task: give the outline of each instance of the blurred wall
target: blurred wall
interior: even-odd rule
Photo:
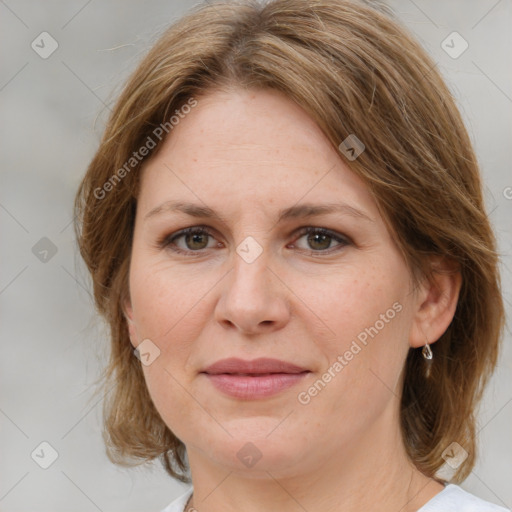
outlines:
[[[0,101],[1,157],[0,222],[1,227],[0,280],[0,331],[3,356],[0,361],[0,511],[66,512],[159,510],[184,491],[185,485],[172,481],[158,465],[129,469],[117,468],[106,459],[101,433],[101,402],[92,396],[93,386],[108,352],[106,331],[94,313],[87,274],[76,252],[72,223],[72,202],[78,183],[98,144],[108,107],[130,72],[160,32],[194,4],[189,1],[79,0],[63,1],[0,0]],[[489,214],[496,229],[503,258],[503,287],[510,314],[512,197],[511,148],[512,91],[510,71],[512,0],[461,1],[389,0],[392,8],[432,55],[457,98],[481,162]],[[479,416],[480,455],[478,465],[461,487],[503,506],[512,507],[512,435],[512,359],[511,338],[508,330],[502,356]]]

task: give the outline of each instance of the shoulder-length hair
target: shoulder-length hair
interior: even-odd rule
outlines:
[[[91,272],[96,306],[111,328],[111,355],[104,376],[108,391],[104,404],[105,440],[110,461],[130,466],[159,457],[170,476],[189,483],[185,446],[164,423],[151,401],[139,362],[130,343],[123,304],[128,295],[128,272],[141,165],[157,152],[165,135],[171,131],[171,117],[188,103],[215,89],[268,88],[280,91],[307,111],[336,149],[352,133],[365,144],[365,151],[354,160],[339,155],[368,186],[415,279],[431,276],[430,257],[439,256],[455,261],[463,278],[455,316],[447,330],[433,346],[434,362],[429,379],[425,373],[420,349],[410,349],[405,363],[401,410],[401,428],[408,455],[419,470],[432,478],[443,464],[442,453],[454,440],[469,453],[451,481],[463,481],[474,467],[476,447],[475,410],[497,361],[504,320],[495,238],[485,212],[478,162],[452,95],[428,55],[385,9],[357,0],[277,0],[265,3],[250,1],[199,5],[167,29],[133,73],[114,107],[98,149],[82,181],[75,200],[76,231],[80,252]],[[151,139],[154,147],[145,158],[133,154]]]

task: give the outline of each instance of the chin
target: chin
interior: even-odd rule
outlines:
[[[222,439],[204,448],[207,457],[231,471],[256,478],[268,479],[269,472],[274,476],[279,474],[283,476],[294,473],[293,467],[302,461],[304,456],[304,446],[299,446],[299,442],[290,442],[291,439],[297,439],[297,436],[291,436],[285,432],[281,436],[273,433],[266,437],[271,430],[266,430],[265,434],[259,437],[234,435],[229,439],[227,435]],[[274,420],[274,429],[276,425]]]

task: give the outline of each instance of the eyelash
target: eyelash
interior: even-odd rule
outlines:
[[[183,229],[173,234],[164,236],[157,243],[158,249],[163,249],[168,248],[177,253],[198,256],[202,255],[206,249],[196,250],[197,251],[188,250],[184,250],[176,246],[175,241],[184,236],[193,234],[215,236],[208,228],[201,226],[196,226]],[[340,245],[324,250],[311,250],[310,253],[315,255],[322,254],[329,254],[353,243],[347,236],[343,236],[324,228],[310,226],[302,229],[298,232],[296,241],[305,235],[316,234],[328,236],[340,244]]]

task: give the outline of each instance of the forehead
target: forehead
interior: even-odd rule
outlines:
[[[269,90],[234,90],[230,92],[219,91],[197,98],[197,105],[175,125],[155,157],[145,165],[139,198],[140,208],[144,214],[165,200],[180,200],[201,201],[215,209],[228,210],[230,206],[258,208],[272,203],[278,209],[302,202],[329,202],[341,201],[364,208],[371,217],[379,216],[376,206],[365,184],[342,160],[338,151],[325,136],[313,119],[299,106],[277,91]]]

